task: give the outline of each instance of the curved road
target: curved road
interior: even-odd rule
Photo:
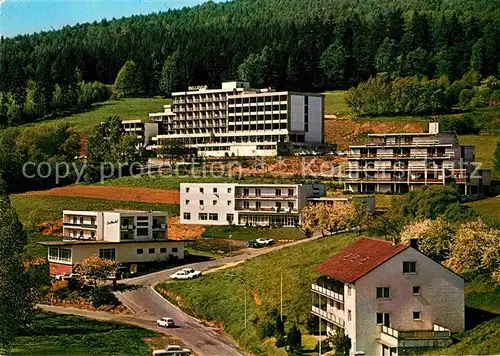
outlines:
[[[179,270],[189,267],[210,273],[213,268],[235,265],[234,263],[240,262],[284,248],[308,242],[318,238],[317,236],[312,238],[297,241],[282,245],[246,251],[235,256],[185,265],[138,277],[125,280],[120,283],[132,286],[129,290],[115,293],[121,302],[135,313],[134,315],[121,316],[108,313],[87,311],[70,308],[66,308],[47,306],[41,306],[42,309],[59,313],[77,315],[99,320],[112,321],[140,326],[177,337],[196,354],[205,356],[220,356],[245,355],[245,352],[238,347],[227,334],[220,329],[209,326],[188,315],[167,301],[153,290],[157,283],[169,280],[169,276]],[[156,327],[155,320],[166,316],[171,317],[176,321],[177,328],[166,329]]]

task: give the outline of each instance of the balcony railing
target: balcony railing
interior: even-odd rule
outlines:
[[[343,294],[340,294],[329,289],[323,287],[316,284],[312,284],[311,287],[312,291],[342,303],[344,302],[344,298]]]
[[[135,228],[135,226],[133,225],[121,225],[121,230],[134,230]]]
[[[389,345],[392,347],[438,347],[447,345],[451,343],[451,331],[445,328],[437,329],[435,324],[433,330],[400,331],[399,331],[390,327],[379,325],[378,330],[380,333],[380,341],[384,344]]]
[[[318,307],[314,306],[312,306],[312,311],[311,309],[312,314],[319,316],[324,319],[330,322],[335,324],[340,327],[344,328],[344,321],[342,318],[338,317],[333,314],[326,311]]]
[[[436,145],[440,143],[439,140],[424,140],[420,141],[416,141],[398,142],[376,141],[373,141],[367,144],[367,146],[389,146],[393,147],[402,146],[416,146],[420,145],[423,146]]]
[[[357,159],[363,158],[382,159],[404,159],[439,158],[445,158],[450,159],[455,157],[454,152],[446,153],[429,153],[423,152],[425,153],[404,153],[398,154],[400,153],[384,154],[371,154],[351,153],[347,154],[347,157]]]
[[[73,227],[91,229],[97,229],[97,225],[96,224],[82,223],[78,223],[64,222],[63,225],[65,227]]]
[[[280,208],[274,207],[259,207],[261,208],[253,207],[243,207],[239,206],[241,207],[236,207],[237,212],[238,211],[253,212],[258,212],[279,213],[298,213],[298,209],[294,208],[290,208],[284,207]]]
[[[298,195],[264,195],[246,194],[236,194],[235,198],[240,199],[296,199]]]

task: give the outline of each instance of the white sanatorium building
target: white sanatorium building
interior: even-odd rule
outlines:
[[[249,184],[241,183],[237,184],[205,183],[181,183],[180,190],[180,216],[182,224],[221,225],[233,224],[237,225],[264,226],[277,225],[291,227],[298,226],[302,221],[301,210],[308,204],[343,202],[357,200],[366,204],[368,210],[373,213],[375,207],[374,198],[369,196],[359,197],[325,197],[326,191],[324,184]]]
[[[173,105],[164,105],[164,112],[149,114],[150,120],[159,123],[158,136],[152,138],[156,143],[155,148],[160,148],[166,139],[182,139],[187,146],[197,149],[198,155],[222,157],[227,156],[273,156],[278,153],[278,143],[290,143],[296,145],[318,145],[323,143],[324,129],[324,95],[288,92],[277,92],[271,89],[250,89],[248,82],[222,82],[222,89],[211,89],[203,88],[199,90],[173,93]]]
[[[307,203],[307,199],[311,197],[320,197],[325,195],[325,186],[321,184],[237,184],[181,183],[180,204],[181,224],[227,225],[231,223],[237,225],[264,226],[272,225],[297,226],[301,221],[300,211]]]
[[[166,212],[125,211],[76,211],[64,210],[63,215],[63,239],[59,241],[39,242],[48,248],[48,259],[50,266],[50,275],[70,274],[74,265],[86,258],[94,255],[127,264],[133,263],[138,264],[165,260],[172,256],[180,259],[184,259],[184,244],[180,241],[167,240],[167,227],[168,217]]]
[[[450,133],[439,133],[439,123],[429,123],[429,132],[423,133],[403,133],[369,134],[368,136],[373,139],[369,144],[350,146],[345,182],[346,189],[355,192],[407,192],[429,184],[446,184],[448,179],[452,178],[461,189],[462,194],[475,194],[488,192],[490,184],[490,171],[481,169],[474,173],[474,146],[466,146],[458,145],[457,135]]]
[[[322,275],[312,286],[313,299],[312,314],[319,318],[322,325],[326,324],[328,332],[344,332],[351,340],[350,355],[388,355],[409,354],[412,348],[443,346],[451,343],[451,332],[463,332],[465,321],[464,279],[420,252],[416,245],[394,244],[388,241],[364,238],[331,257],[325,262],[314,269]]]

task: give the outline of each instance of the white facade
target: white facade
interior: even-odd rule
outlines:
[[[300,212],[308,202],[308,198],[325,196],[325,186],[321,184],[259,184],[181,183],[180,190],[180,218],[182,224],[221,225],[233,224],[237,225],[264,226],[274,225],[289,226],[298,226],[302,220]]]
[[[122,120],[122,129],[125,134],[133,134],[137,136],[141,141],[140,147],[146,147],[152,143],[152,138],[157,136],[158,132],[158,126],[159,126],[157,122],[144,122],[138,119],[136,120]]]
[[[474,146],[459,146],[456,135],[451,133],[439,133],[439,123],[429,123],[429,133],[409,133],[369,134],[373,141],[365,145],[350,146],[350,152],[348,156],[348,165],[346,169],[345,188],[353,192],[406,192],[430,184],[446,184],[451,177],[466,195],[483,192],[483,182],[480,178],[478,182],[471,182],[471,174],[474,170]]]
[[[48,247],[48,258],[51,275],[71,273],[73,266],[88,257],[95,255],[125,264],[164,261],[172,257],[180,259],[184,259],[184,242],[168,240],[167,233],[168,216],[166,212],[123,211],[79,211],[63,210],[63,240],[43,242],[39,243]]]
[[[161,122],[158,136],[152,139],[157,142],[155,147],[161,147],[164,141],[170,139],[181,139],[190,147],[198,149],[198,155],[219,157],[230,156],[272,156],[277,154],[278,143],[311,144],[322,144],[324,132],[323,122],[324,114],[324,96],[320,94],[277,92],[270,89],[249,89],[247,82],[222,82],[222,89],[205,89],[173,93],[173,102],[171,107],[166,106],[163,113],[150,114],[150,119]]]
[[[312,285],[313,301],[312,313],[320,318],[322,324],[326,324],[328,332],[344,332],[351,340],[350,355],[390,355],[407,354],[411,348],[444,346],[451,343],[451,332],[463,332],[465,322],[464,281],[462,278],[412,247],[408,247],[353,282],[346,282],[323,276]],[[357,259],[356,263],[369,263],[367,258],[361,253],[356,256],[349,255],[343,258]],[[405,271],[404,263],[414,263],[415,272]]]

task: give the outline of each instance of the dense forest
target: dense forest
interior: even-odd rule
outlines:
[[[110,94],[106,87],[96,88],[96,83],[113,84],[118,73],[129,59],[138,72],[138,89],[135,94],[147,95],[168,94],[195,84],[206,84],[215,88],[223,80],[239,78],[249,80],[255,86],[270,86],[282,89],[313,91],[350,87],[380,72],[401,76],[414,75],[432,78],[446,75],[451,83],[472,69],[486,77],[498,74],[500,53],[500,0],[421,1],[417,0],[237,0],[230,2],[204,5],[161,13],[71,26],[60,30],[0,39],[0,124],[16,124],[35,120],[66,111],[83,109],[93,102],[107,99]],[[81,97],[85,87],[89,97]]]

